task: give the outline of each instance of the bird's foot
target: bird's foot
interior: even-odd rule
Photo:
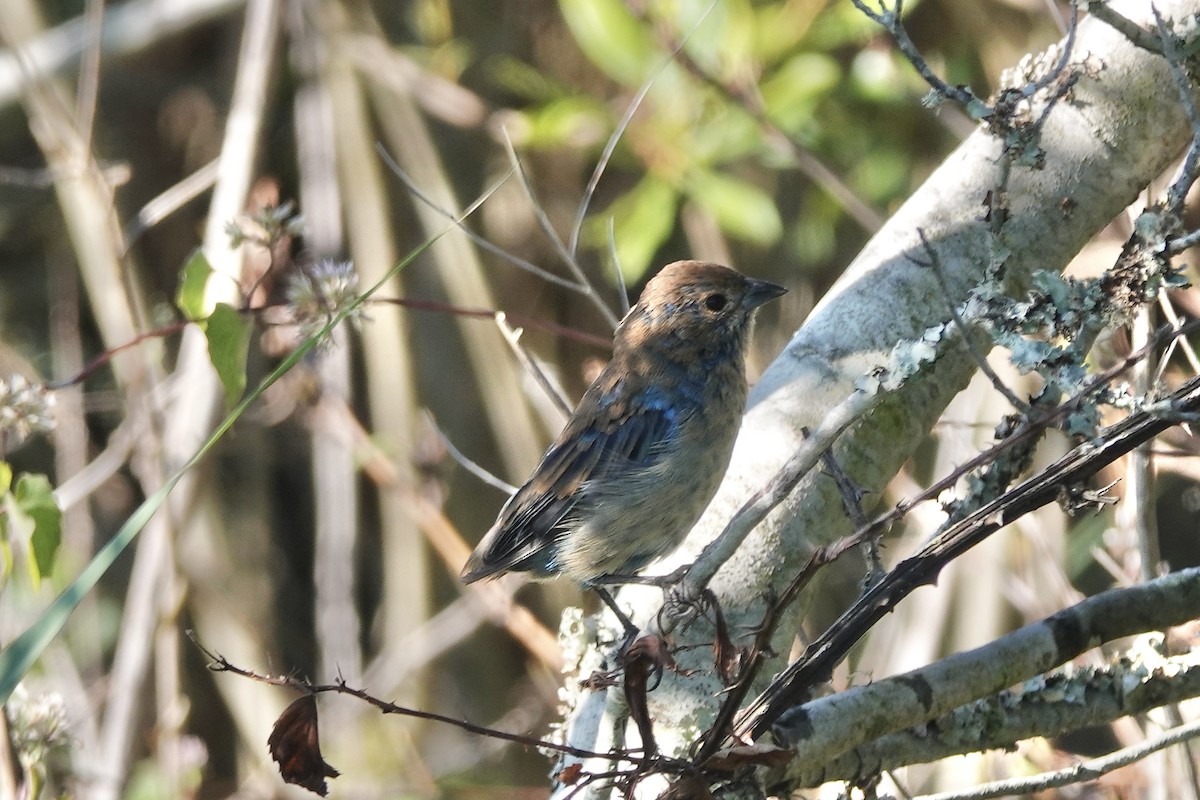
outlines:
[[[625,636],[617,653],[624,653],[637,638],[641,629],[623,612],[609,592],[601,586],[593,585],[592,588],[604,603],[613,613],[623,626]]]

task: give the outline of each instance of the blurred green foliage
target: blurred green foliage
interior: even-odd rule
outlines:
[[[929,114],[912,101],[926,90],[909,66],[886,46],[871,46],[880,31],[848,3],[730,0],[627,4],[618,0],[561,0],[558,7],[576,45],[610,84],[610,101],[582,92],[510,57],[493,72],[496,82],[527,101],[510,131],[522,147],[549,151],[588,144],[596,155],[632,103],[638,103],[613,155],[609,178],[633,176],[632,183],[591,214],[584,242],[604,252],[611,242],[627,281],[636,282],[655,264],[677,227],[679,210],[691,204],[709,214],[722,233],[757,254],[777,253],[812,270],[836,257],[839,231],[847,226],[846,214],[809,191],[797,197],[795,181],[779,181],[779,172],[797,168],[797,151],[824,161],[866,205],[884,210],[909,192],[923,153],[913,151],[911,140],[893,141],[872,122],[886,112],[892,132],[930,127]],[[907,3],[905,14],[917,13],[918,3]]]

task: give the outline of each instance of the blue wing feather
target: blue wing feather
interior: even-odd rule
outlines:
[[[645,395],[616,402],[595,402],[596,413],[588,419],[575,418],[545,454],[529,481],[514,494],[499,515],[490,544],[471,564],[464,579],[469,581],[507,570],[530,570],[544,574],[555,572],[554,557],[557,540],[588,501],[587,483],[595,481],[604,482],[612,476],[652,467],[673,437],[678,424],[679,410]]]

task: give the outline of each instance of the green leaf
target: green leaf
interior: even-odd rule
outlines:
[[[707,72],[726,82],[741,79],[757,70],[760,56],[757,50],[756,16],[749,0],[723,0],[719,3],[697,2],[680,4],[673,16],[677,30],[691,33],[684,45],[688,55]]]
[[[725,175],[712,172],[698,171],[688,176],[686,188],[689,197],[715,217],[721,228],[732,235],[762,246],[773,244],[781,235],[782,223],[777,209],[771,197],[753,184]]]
[[[789,232],[788,239],[791,251],[800,264],[811,269],[818,269],[829,262],[835,254],[837,245],[837,224],[842,218],[841,208],[820,189],[813,187],[803,193],[800,206],[805,212],[798,215]]]
[[[817,126],[814,114],[817,103],[831,92],[838,84],[841,78],[841,68],[833,58],[819,53],[800,53],[790,59],[761,84],[760,90],[764,105],[770,119],[790,131]]]
[[[7,494],[10,490],[12,483],[13,474],[11,465],[4,461],[0,461],[0,496]]]
[[[577,43],[588,58],[613,79],[626,85],[635,86],[643,82],[649,73],[656,51],[645,26],[618,0],[560,0],[559,6],[564,19]]]
[[[14,495],[16,506],[33,522],[30,537],[31,572],[34,577],[35,584],[51,573],[61,540],[61,512],[53,495],[51,484],[46,475],[24,474],[17,479]]]
[[[658,250],[670,235],[674,227],[678,202],[677,191],[672,185],[652,175],[647,175],[630,191],[610,206],[608,212],[591,227],[590,238],[594,243],[607,249],[608,219],[612,219],[614,241],[620,268],[627,283],[636,283],[645,273]]]
[[[205,319],[209,312],[205,300],[205,290],[209,277],[214,272],[202,250],[196,249],[186,263],[181,272],[179,288],[176,297],[176,304],[185,318],[191,321],[199,321]]]
[[[210,358],[224,389],[227,403],[231,407],[242,395],[246,386],[246,368],[250,338],[253,330],[251,322],[230,305],[219,303],[208,318],[205,330]]]
[[[607,136],[612,124],[607,111],[590,98],[582,97],[566,97],[549,102],[539,108],[525,112],[516,118],[525,121],[525,126],[515,125],[520,144],[531,147],[560,147],[564,145],[575,147],[602,142]]]

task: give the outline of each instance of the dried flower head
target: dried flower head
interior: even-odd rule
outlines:
[[[7,449],[17,446],[33,435],[51,432],[54,427],[54,395],[41,384],[34,384],[22,375],[14,373],[5,380],[0,380],[0,435]]]
[[[12,742],[20,754],[40,762],[49,750],[68,744],[70,739],[70,728],[63,698],[58,692],[44,692],[31,697],[22,684],[17,685],[7,705]]]
[[[286,295],[293,320],[304,337],[313,335],[328,323],[332,317],[351,306],[358,297],[358,278],[352,262],[324,259],[315,264],[298,270],[291,276]],[[355,320],[363,317],[361,310],[355,310],[349,317]]]

